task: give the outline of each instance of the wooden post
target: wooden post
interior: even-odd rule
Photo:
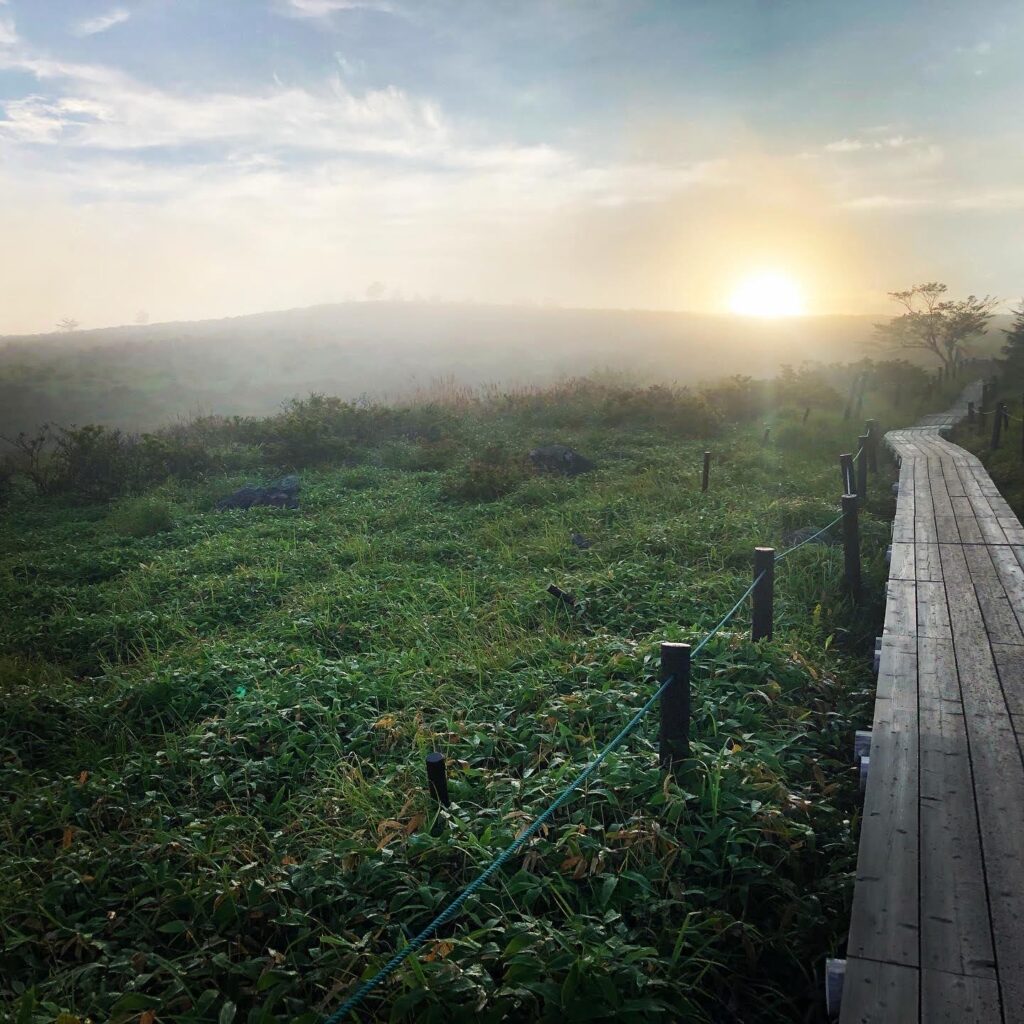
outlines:
[[[865,434],[858,437],[858,448],[860,451],[860,455],[857,461],[857,494],[862,502],[866,502],[868,490],[867,487],[868,454],[869,436]]]
[[[810,407],[806,407],[803,414],[802,423],[806,425],[810,412]]]
[[[702,484],[701,489],[702,493],[707,492],[709,485],[709,479],[711,459],[711,451],[705,451],[703,456]]]
[[[855,601],[859,601],[861,596],[861,569],[859,539],[858,508],[858,495],[846,493],[842,496],[844,560],[845,580],[848,590]]]
[[[662,694],[660,700],[659,759],[662,770],[668,770],[689,756],[690,702],[690,666],[691,648],[689,644],[664,642],[660,648],[660,669],[659,678],[662,683],[671,677],[671,681]]]
[[[978,430],[980,434],[985,434],[987,412],[984,407],[984,403],[982,403],[982,408],[978,410]]]
[[[429,791],[432,798],[436,800],[446,808],[450,806],[445,759],[443,754],[439,752],[430,752],[426,758],[426,765]]]
[[[1024,396],[1022,396],[1021,409],[1021,416],[1022,422],[1021,431],[1021,455],[1024,460]]]
[[[1003,423],[1003,429],[1008,431],[1010,426],[1010,415],[1008,411],[1008,403],[1005,402],[1001,403]]]
[[[992,430],[990,446],[991,450],[995,450],[1000,447],[1003,418],[1003,412],[1001,403],[998,403],[994,409]]]
[[[873,419],[867,419],[865,429],[868,439],[868,445],[866,452],[869,456],[869,468],[872,474],[877,474],[878,470],[877,453],[877,422]]]
[[[752,593],[753,600],[752,615],[752,640],[757,641],[764,639],[771,639],[773,635],[773,605],[775,549],[767,547],[756,547],[754,553],[754,577],[757,581]]]
[[[765,426],[763,438],[763,444],[767,445],[770,439],[771,427],[766,424]]]
[[[856,484],[853,463],[853,458],[852,454],[846,453],[839,456],[841,472],[842,493],[855,493],[856,489]]]
[[[968,401],[968,424],[974,424],[975,420],[975,406],[973,401]]]

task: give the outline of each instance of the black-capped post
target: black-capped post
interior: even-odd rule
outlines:
[[[849,453],[844,453],[839,456],[841,472],[842,493],[855,493],[856,489],[856,482],[854,473],[853,456]]]
[[[711,452],[706,450],[703,454],[702,483],[701,488],[702,493],[708,491],[711,461]]]
[[[670,680],[660,698],[659,760],[662,769],[669,770],[689,756],[691,646],[687,644],[664,642],[660,648],[660,682]]]
[[[865,434],[858,437],[858,443],[859,455],[857,459],[857,480],[856,492],[863,503],[867,498],[868,457],[869,435]]]
[[[752,593],[752,640],[757,641],[764,639],[771,639],[773,635],[773,607],[775,548],[756,547],[754,551],[754,577],[755,583]]]
[[[1000,447],[1003,422],[1003,412],[1002,403],[997,403],[994,410],[990,447],[993,451]]]
[[[450,806],[450,800],[447,779],[446,762],[443,754],[439,752],[431,752],[426,757],[426,765],[429,791],[432,798],[446,808]]]
[[[854,494],[846,493],[841,498],[843,516],[842,521],[844,552],[845,581],[848,590],[855,601],[859,601],[861,596],[861,569],[858,516],[858,497]]]

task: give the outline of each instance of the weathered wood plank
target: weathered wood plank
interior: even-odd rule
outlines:
[[[886,611],[882,634],[915,635],[917,630],[916,585],[915,581],[890,580],[887,585],[887,596]]]
[[[844,982],[840,1024],[916,1024],[919,1018],[920,1002],[920,972],[914,968],[853,957],[848,957]]]
[[[993,657],[1004,697],[1010,713],[1024,715],[1024,648],[1019,645],[1006,645],[995,643],[992,646]]]
[[[922,700],[920,704],[920,807],[921,965],[936,970],[995,978],[989,917],[963,711],[959,700]],[[945,688],[955,684],[955,665],[946,663],[952,678]]]
[[[916,586],[917,598],[917,633],[919,637],[951,637],[952,633],[947,605],[945,584],[940,582],[919,581]]]
[[[940,555],[940,546],[936,544],[914,544],[916,579],[926,581],[941,581],[943,577]],[[891,572],[889,578],[893,578]]]
[[[916,579],[915,552],[915,546],[911,543],[894,542],[892,546],[889,570],[889,579],[912,580]]]
[[[916,637],[903,635],[883,635],[880,655],[876,699],[891,698],[895,689],[899,693],[908,686],[915,687],[918,676],[918,642]]]
[[[922,972],[921,985],[921,1020],[930,1024],[997,1024],[1001,1019],[998,985],[994,980],[976,977],[968,977],[931,970]]]
[[[991,643],[1024,644],[1024,634],[1012,608],[1001,580],[989,580],[979,579],[974,581],[974,589]]]
[[[978,817],[987,882],[1000,989],[1007,1021],[1024,1019],[1024,768],[1015,735],[1008,715],[993,714],[991,705],[972,701],[970,687],[964,687],[965,711]]]
[[[850,954],[914,966],[919,964],[918,831],[918,725],[916,680],[904,680],[890,698],[876,700],[871,747],[871,763],[865,797],[848,946]]]

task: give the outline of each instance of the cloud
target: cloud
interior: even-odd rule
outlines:
[[[903,149],[920,145],[926,141],[919,137],[908,137],[901,135],[895,135],[882,139],[844,138],[825,144],[823,148],[826,153],[846,153],[872,151],[876,152],[888,150]]]
[[[131,17],[131,13],[128,9],[121,7],[115,7],[105,13],[78,21],[73,29],[76,35],[85,36],[101,33],[119,24],[126,22]]]
[[[355,10],[367,10],[385,13],[395,13],[396,7],[388,0],[284,0],[284,13],[297,17],[320,19],[329,17],[337,12]]]
[[[19,43],[19,39],[13,19],[14,18],[4,16],[0,18],[0,47],[14,46]]]

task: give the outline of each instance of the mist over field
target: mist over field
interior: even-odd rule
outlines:
[[[436,396],[455,387],[493,385],[505,388],[614,371],[638,382],[691,385],[735,374],[771,378],[784,364],[847,362],[884,355],[873,342],[871,316],[820,316],[767,320],[682,313],[422,303],[363,302],[322,306],[214,320],[110,328],[0,339],[0,432],[8,435],[46,423],[73,424],[96,423],[134,430],[149,429],[198,414],[259,415],[273,412],[287,399],[318,392],[350,399],[400,400]],[[990,349],[998,332],[977,346]]]

